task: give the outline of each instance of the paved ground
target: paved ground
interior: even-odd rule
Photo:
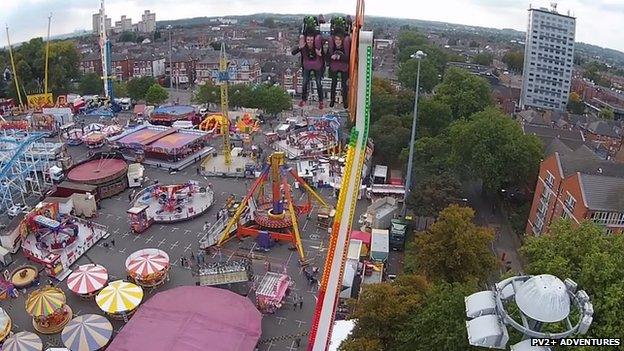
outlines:
[[[102,264],[109,270],[110,280],[126,278],[124,262],[128,255],[138,249],[153,247],[166,251],[171,258],[172,268],[169,280],[160,288],[146,291],[144,301],[159,291],[181,285],[195,285],[196,278],[191,275],[191,269],[180,266],[180,257],[190,257],[191,252],[198,251],[198,239],[203,235],[202,228],[205,221],[214,222],[217,210],[222,207],[228,194],[244,195],[252,180],[246,180],[198,177],[192,165],[187,170],[170,175],[165,170],[148,167],[145,174],[152,180],[158,179],[161,184],[176,183],[194,179],[204,183],[211,182],[215,190],[215,205],[203,216],[195,220],[167,225],[156,225],[139,235],[134,235],[130,233],[125,211],[129,208],[128,198],[129,190],[112,198],[103,200],[96,222],[107,226],[111,235],[105,242],[110,243],[113,238],[116,246],[105,248],[103,240],[91,249],[74,264],[78,265],[93,262]],[[266,272],[265,261],[271,262],[271,269],[278,271],[285,270],[293,277],[295,284],[293,291],[297,296],[303,296],[304,301],[302,309],[294,309],[292,304],[288,304],[275,314],[264,316],[262,324],[262,339],[292,335],[308,331],[314,308],[316,288],[309,286],[303,276],[298,263],[296,251],[290,250],[288,244],[275,246],[269,253],[255,254],[254,271],[259,279]],[[304,247],[309,258],[314,259],[312,264],[321,267],[326,253],[327,234],[317,228],[314,211],[311,220],[302,219],[301,228]],[[34,331],[29,318],[24,311],[24,294],[20,298],[3,301],[2,305],[13,319],[13,331]],[[251,238],[243,241],[232,240],[218,253],[206,261],[235,259],[252,251],[255,245]],[[93,300],[86,301],[76,297],[68,290],[63,281],[59,286],[67,292],[68,303],[77,315],[89,313],[101,313]],[[260,350],[296,350],[294,338],[272,341],[260,346]],[[46,347],[61,346],[60,335],[42,336]],[[70,149],[77,161],[86,156],[88,150],[83,146],[77,146]],[[27,263],[20,253],[13,256],[16,260],[9,269]],[[324,189],[319,192],[333,204],[336,200],[328,189]],[[354,218],[358,218],[367,205],[366,201],[362,201]],[[115,334],[124,326],[123,322],[113,321]],[[307,339],[303,336],[300,349],[305,349]]]

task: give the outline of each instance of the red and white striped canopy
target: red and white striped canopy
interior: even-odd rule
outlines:
[[[108,274],[106,268],[97,264],[88,264],[79,266],[71,273],[67,279],[68,288],[73,292],[77,294],[88,294],[93,293],[103,288],[106,284],[108,280]]]
[[[168,254],[161,250],[155,249],[142,249],[130,255],[126,261],[126,268],[129,274],[144,277],[151,274],[161,272],[165,270],[169,267],[169,258]]]

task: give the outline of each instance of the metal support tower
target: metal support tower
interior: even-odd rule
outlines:
[[[373,36],[371,31],[360,31],[363,24],[364,10],[364,0],[358,0],[352,36],[351,70],[351,82],[350,100],[354,102],[350,104],[351,119],[355,121],[351,134],[347,155],[347,161],[342,182],[323,273],[321,280],[308,343],[307,351],[324,351],[328,349],[331,338],[335,316],[348,248],[350,232],[361,182],[361,175],[367,146],[370,112],[370,98],[372,82],[372,48]]]
[[[0,213],[5,213],[9,208],[18,203],[25,204],[27,196],[32,195],[42,196],[51,185],[51,180],[43,174],[56,163],[56,153],[52,151],[60,145],[55,143],[38,142],[44,140],[44,134],[35,132],[27,133],[21,131],[7,130],[0,133]]]
[[[99,13],[100,17],[100,44],[102,67],[102,76],[105,96],[112,102],[114,98],[113,91],[112,77],[110,76],[112,69],[112,58],[111,60],[112,48],[111,43],[107,36],[106,25],[105,1],[101,0],[101,5]]]
[[[227,123],[222,124],[223,144],[223,150],[225,165],[230,166],[232,161],[231,156],[230,135],[229,131],[230,127],[230,123],[228,112],[229,107],[228,88],[229,75],[227,58],[225,50],[225,45],[222,41],[220,50],[219,73],[220,92],[221,100],[221,112]]]

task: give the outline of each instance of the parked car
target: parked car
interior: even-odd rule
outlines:
[[[21,213],[25,212],[29,210],[29,206],[18,203],[11,207],[8,211],[8,216],[11,218],[13,218],[17,216]]]

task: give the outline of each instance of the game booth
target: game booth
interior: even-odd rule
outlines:
[[[129,280],[142,287],[154,287],[162,285],[169,277],[170,262],[168,254],[161,250],[153,248],[145,248],[137,251],[128,256],[125,262],[125,265]]]
[[[154,109],[150,118],[150,122],[153,124],[171,126],[174,122],[184,120],[191,120],[195,115],[195,110],[192,106],[186,105],[163,105],[165,106],[160,106]]]
[[[100,291],[96,297],[96,302],[99,308],[109,316],[114,319],[127,321],[129,317],[133,314],[143,299],[143,289],[139,286],[132,283],[121,280],[117,280],[112,282]]]
[[[93,297],[108,283],[108,273],[105,267],[98,264],[90,263],[92,264],[87,264],[76,267],[67,279],[67,285],[70,290],[81,298],[88,299]]]
[[[26,311],[33,319],[33,327],[39,332],[45,334],[54,334],[60,332],[63,328],[71,319],[73,314],[71,308],[66,303],[66,297],[62,290],[58,288],[50,286],[45,286],[30,293],[26,301]]]
[[[292,285],[292,281],[288,275],[271,272],[267,272],[259,283],[255,294],[256,296],[256,305],[259,311],[266,314],[269,313],[275,313],[280,308],[281,308],[290,290],[290,286]]]

